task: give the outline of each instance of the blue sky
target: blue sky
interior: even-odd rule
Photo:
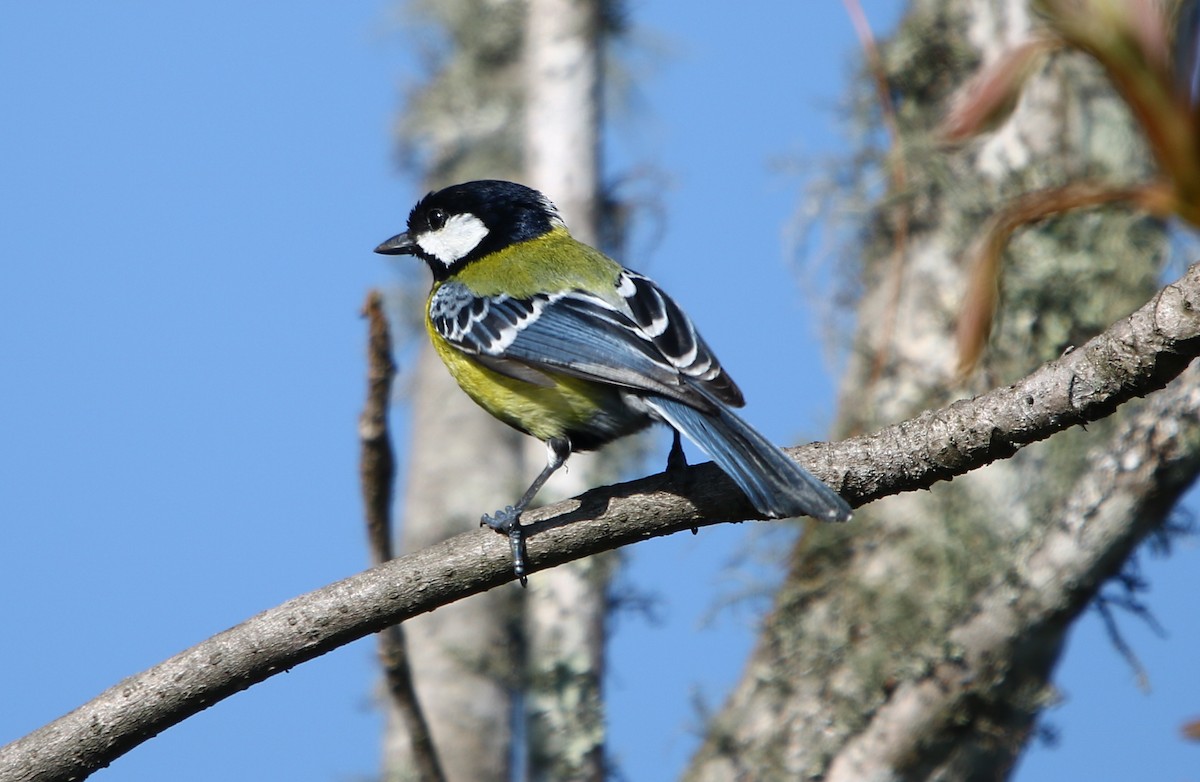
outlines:
[[[402,86],[418,78],[414,45],[395,24],[395,7],[379,0],[320,4],[215,2],[205,3],[8,3],[0,11],[0,78],[6,113],[0,124],[0,238],[7,260],[0,269],[0,549],[6,628],[0,639],[0,743],[17,738],[125,677],[291,596],[354,573],[366,563],[357,489],[355,423],[363,392],[363,325],[356,314],[368,288],[392,284],[390,267],[369,250],[399,228],[419,188],[394,170],[391,132]],[[780,442],[822,437],[832,413],[832,368],[818,346],[822,273],[809,271],[802,291],[785,256],[784,231],[805,183],[774,163],[845,149],[834,108],[857,45],[840,2],[815,3],[763,2],[730,14],[722,4],[630,2],[632,22],[657,55],[629,116],[614,121],[608,158],[610,176],[650,164],[666,176],[660,239],[628,263],[649,272],[684,304],[750,398],[747,416]],[[694,745],[690,694],[697,689],[714,705],[738,674],[756,617],[750,605],[710,615],[717,599],[745,586],[725,567],[756,524],[644,543],[628,551],[627,582],[662,599],[660,625],[622,616],[612,647],[610,715],[613,752],[631,781],[675,775]],[[1178,724],[1200,713],[1200,684],[1193,667],[1200,641],[1191,599],[1200,587],[1200,561],[1193,541],[1168,560],[1146,560],[1151,605],[1171,635],[1165,640],[1123,621],[1155,688],[1143,695],[1093,617],[1075,632],[1060,682],[1068,700],[1049,717],[1062,734],[1058,749],[1037,748],[1023,761],[1018,780],[1129,779],[1153,767],[1162,780],[1200,779],[1200,749],[1178,739]],[[361,779],[377,771],[379,718],[372,706],[373,645],[366,639],[241,693],[155,738],[95,775],[97,780]],[[789,375],[750,357],[764,349],[764,335],[788,351]],[[896,13],[893,1],[864,3],[880,26]],[[728,301],[756,303],[754,318],[731,317]]]

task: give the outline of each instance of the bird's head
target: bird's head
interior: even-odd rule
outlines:
[[[411,254],[419,257],[429,265],[436,280],[444,279],[472,261],[516,243],[536,238],[563,224],[556,208],[544,195],[523,185],[499,180],[479,180],[451,186],[427,195],[416,204],[409,215],[406,231],[387,240],[375,248],[375,252],[390,255]]]

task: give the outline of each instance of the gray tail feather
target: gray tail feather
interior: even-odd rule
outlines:
[[[748,424],[724,406],[716,403],[717,413],[705,413],[680,402],[661,397],[651,397],[644,401],[664,419],[710,456],[741,489],[760,512],[773,519],[805,515],[828,521],[846,521],[853,515],[850,506],[829,487],[806,471]]]

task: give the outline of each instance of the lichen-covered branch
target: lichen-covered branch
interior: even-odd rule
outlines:
[[[1178,281],[1159,291],[1150,302],[1097,337],[1046,364],[1018,382],[886,428],[875,434],[823,447],[824,457],[814,462],[816,474],[826,478],[844,471],[843,493],[856,505],[880,497],[927,486],[1011,455],[1022,447],[1070,426],[1104,418],[1125,401],[1162,387],[1190,364],[1198,349],[1195,329],[1200,320],[1200,300],[1196,296],[1200,267],[1197,263]]]
[[[946,734],[958,732],[985,713],[994,726],[1002,715],[1020,730],[997,730],[997,735],[1023,735],[1035,714],[1015,713],[1011,692],[1023,684],[1024,673],[1014,661],[1038,655],[1046,633],[1061,633],[1086,607],[1102,583],[1115,575],[1135,547],[1152,531],[1193,481],[1200,459],[1200,366],[1194,365],[1115,432],[1108,447],[1096,451],[1059,514],[1035,540],[1012,558],[1012,568],[981,593],[977,610],[949,632],[946,647],[951,653],[921,680],[902,683],[870,718],[867,727],[848,742],[830,765],[827,782],[895,779],[918,757],[924,769],[944,767],[950,752],[929,751],[930,747],[954,745],[938,739]],[[966,778],[968,769],[951,769],[951,777]]]

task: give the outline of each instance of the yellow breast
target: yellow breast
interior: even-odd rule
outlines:
[[[427,317],[426,325],[435,350],[460,387],[479,405],[495,417],[517,429],[544,441],[553,437],[568,437],[574,432],[604,426],[614,399],[615,389],[564,375],[546,374],[551,383],[547,386],[532,384],[494,371],[453,347],[433,329]]]

